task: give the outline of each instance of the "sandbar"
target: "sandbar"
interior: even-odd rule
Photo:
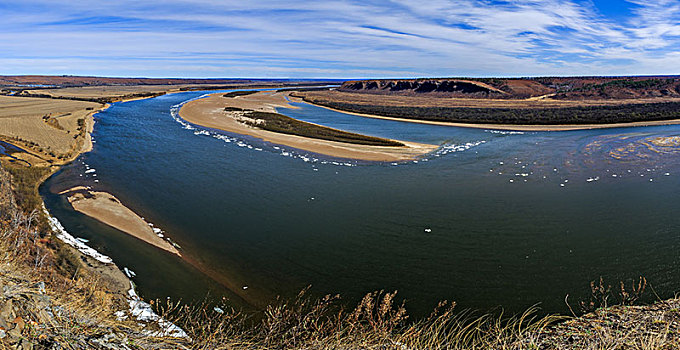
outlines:
[[[404,147],[363,145],[317,139],[267,131],[244,124],[231,117],[223,108],[228,107],[233,107],[258,111],[275,113],[277,108],[296,108],[287,101],[288,92],[260,92],[254,94],[236,97],[223,97],[224,93],[212,94],[205,98],[188,102],[182,106],[179,113],[182,118],[190,123],[234,133],[252,136],[273,143],[334,157],[362,160],[390,162],[412,160],[437,149],[439,146],[395,140],[405,145]]]
[[[139,239],[147,243],[181,257],[181,255],[175,246],[158,236],[147,222],[130,209],[125,206],[114,196],[106,192],[87,191],[80,187],[76,187],[66,192],[69,201],[75,210]]]

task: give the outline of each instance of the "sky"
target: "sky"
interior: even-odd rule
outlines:
[[[482,77],[592,75],[635,75],[680,74],[680,0],[391,0],[241,1],[188,0],[146,1],[0,0],[0,74],[94,75],[100,76],[150,77],[333,78]]]

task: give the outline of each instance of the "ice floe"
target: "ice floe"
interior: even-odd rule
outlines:
[[[124,266],[123,271],[129,279],[130,278],[136,277],[136,273],[128,268]]]
[[[46,208],[43,205],[43,210],[48,220],[49,225],[56,234],[57,238],[67,244],[72,246],[82,253],[93,258],[98,261],[107,264],[113,263],[113,260],[109,257],[98,252],[70,234],[66,231],[58,219],[50,215]]]
[[[149,336],[161,337],[165,337],[188,338],[188,336],[184,330],[171,322],[164,319],[154,312],[150,304],[143,301],[137,294],[134,289],[134,285],[131,281],[131,287],[128,291],[128,299],[131,315],[139,321],[150,323],[156,323],[161,330],[155,331],[148,331]]]

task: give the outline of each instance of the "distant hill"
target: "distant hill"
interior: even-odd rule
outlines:
[[[0,76],[0,85],[11,86],[36,87],[55,87],[97,86],[114,85],[176,85],[199,84],[219,85],[230,84],[282,83],[323,82],[325,81],[311,79],[307,80],[275,79],[220,79],[166,78],[127,78],[105,77],[83,76],[55,76],[33,75],[19,75],[17,76]]]
[[[676,76],[638,76],[634,77],[551,77],[529,78],[442,78],[365,80],[347,81],[337,91],[373,94],[411,96],[424,96],[454,98],[524,99],[539,97],[550,97],[554,99],[579,100],[606,99],[625,99],[667,97],[680,97],[680,77]]]

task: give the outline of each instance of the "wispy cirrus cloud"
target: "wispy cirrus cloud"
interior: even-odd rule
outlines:
[[[319,77],[452,76],[472,75],[481,76],[658,74],[677,74],[680,61],[680,3],[676,0],[610,2],[565,0],[521,0],[509,1],[465,0],[317,1],[309,3],[268,0],[255,2],[198,0],[194,1],[170,0],[158,5],[139,1],[85,2],[27,0],[0,6],[0,74],[83,74],[129,76],[252,77]],[[611,6],[625,6],[625,16],[613,16]]]

